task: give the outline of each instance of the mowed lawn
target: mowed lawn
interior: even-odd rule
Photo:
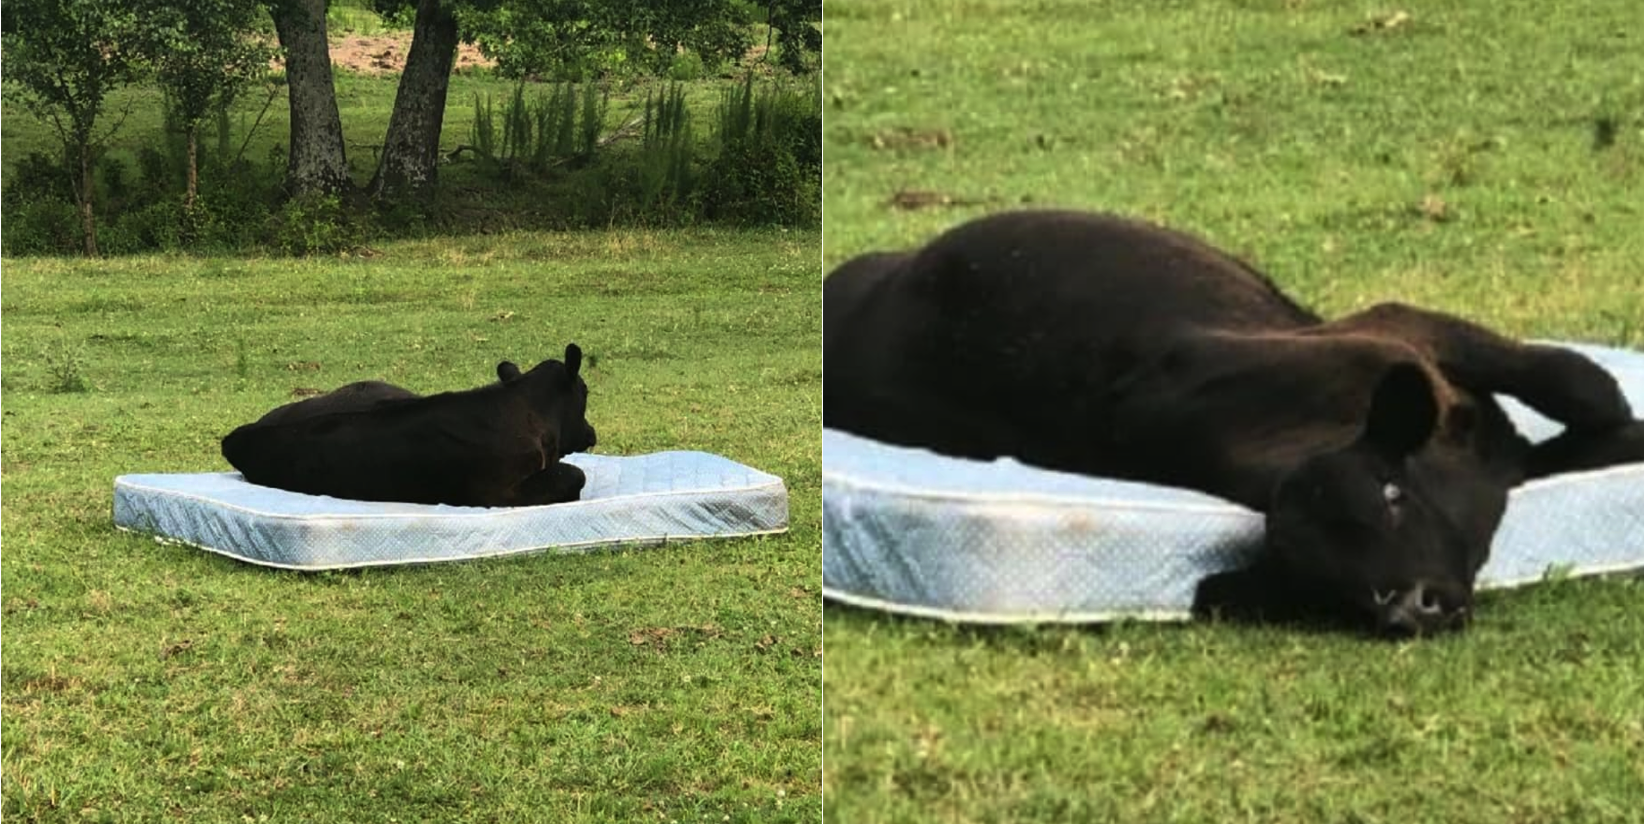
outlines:
[[[867,250],[910,246],[974,215],[1025,204],[1111,210],[1154,218],[1197,233],[1256,262],[1297,298],[1333,315],[1395,298],[1461,314],[1515,334],[1644,347],[1644,21],[1635,2],[1431,2],[1401,6],[1338,2],[1035,3],[994,1],[839,2],[826,3],[825,266]],[[1644,822],[1644,581],[1586,579],[1486,595],[1468,634],[1406,644],[1233,625],[1121,625],[1102,628],[969,629],[830,606],[826,610],[824,794],[829,821]],[[958,203],[909,211],[888,205],[899,189],[937,193]]]
[[[173,258],[4,261],[3,591],[4,813],[8,821],[814,821],[820,816],[819,311],[816,231],[699,230],[521,234],[381,244],[374,256],[300,260]],[[468,563],[313,574],[267,570],[114,530],[110,517],[112,481],[119,473],[224,471],[218,438],[302,390],[379,377],[425,393],[492,382],[497,361],[558,358],[570,340],[582,345],[601,454],[709,450],[782,476],[789,487],[792,529],[786,535],[575,555],[542,554]]]

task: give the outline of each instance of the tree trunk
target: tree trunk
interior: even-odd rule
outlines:
[[[290,112],[290,139],[286,186],[287,192],[294,195],[311,192],[336,193],[351,188],[339,111],[336,100],[325,22],[326,0],[285,0],[270,4],[280,44],[286,49],[286,72]]]
[[[431,192],[436,181],[441,131],[450,77],[459,40],[457,21],[441,0],[419,0],[412,41],[397,92],[380,162],[370,188],[373,197],[423,197]]]
[[[187,132],[186,157],[187,168],[186,183],[185,208],[191,210],[195,205],[198,189],[198,165],[197,158],[198,134],[199,128],[197,124],[190,127]]]
[[[79,197],[79,208],[82,224],[85,254],[89,257],[95,257],[99,254],[97,246],[95,221],[93,211],[93,202],[95,191],[95,183],[93,174],[92,147],[83,139],[78,147],[80,180]]]

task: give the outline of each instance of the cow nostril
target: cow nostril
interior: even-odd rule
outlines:
[[[1449,611],[1441,589],[1418,583],[1407,590],[1378,593],[1375,599],[1380,613],[1380,624],[1384,632],[1400,635],[1419,635],[1443,629],[1450,624],[1456,613]]]
[[[1414,603],[1422,613],[1438,613],[1444,611],[1444,604],[1439,592],[1435,589],[1423,586],[1418,584],[1412,594]]]

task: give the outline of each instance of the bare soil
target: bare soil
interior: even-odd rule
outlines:
[[[333,65],[362,74],[371,75],[399,74],[404,68],[412,37],[410,31],[371,36],[347,35],[333,40],[330,50]],[[460,43],[454,69],[459,72],[471,68],[492,66],[493,62],[484,56],[476,45]]]

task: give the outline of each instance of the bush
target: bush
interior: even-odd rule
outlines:
[[[252,247],[267,242],[265,228],[282,194],[284,159],[282,155],[263,168],[247,161],[230,161],[226,163],[215,157],[202,162],[200,189],[193,213],[180,216],[193,223],[183,225],[183,238],[190,249],[225,251]]]
[[[353,249],[363,244],[367,228],[345,210],[341,199],[334,195],[307,195],[292,198],[275,214],[271,233],[275,246],[287,253],[295,255],[332,254]]]
[[[76,205],[55,200],[30,200],[8,194],[4,198],[3,206],[0,210],[0,248],[9,256],[50,255],[72,255],[83,251],[83,238],[80,217]]]
[[[172,155],[151,146],[145,146],[138,150],[137,160],[138,172],[138,197],[145,202],[153,202],[171,193],[183,191],[185,173],[181,165]]]
[[[62,159],[42,152],[31,152],[16,163],[6,176],[6,185],[0,199],[0,246],[7,255],[46,255],[75,254],[83,249],[83,233],[75,195],[74,178]]]
[[[184,233],[182,222],[183,207],[180,199],[160,201],[129,209],[105,220],[99,228],[99,244],[101,253],[110,255],[133,254],[154,251],[174,251],[184,247]]]
[[[97,206],[99,213],[108,210],[118,210],[122,204],[131,198],[133,194],[128,176],[128,163],[116,157],[103,157],[98,164],[98,172],[101,182],[97,189],[99,200]]]
[[[814,225],[820,220],[821,124],[820,88],[810,91],[779,83],[755,91],[751,74],[739,88],[734,88],[721,98],[717,113],[719,152],[710,168],[702,194],[703,214],[712,219],[746,223]]]
[[[61,157],[36,151],[31,152],[15,164],[7,174],[4,195],[5,199],[44,202],[76,203],[74,175]]]
[[[789,148],[776,141],[763,139],[728,146],[722,150],[709,172],[702,196],[704,215],[710,219],[749,224],[815,225],[820,218],[819,188],[820,182],[818,173],[800,163]]]
[[[677,54],[668,69],[667,74],[668,79],[678,82],[687,82],[701,79],[706,74],[706,68],[701,56],[694,51],[685,51]]]

